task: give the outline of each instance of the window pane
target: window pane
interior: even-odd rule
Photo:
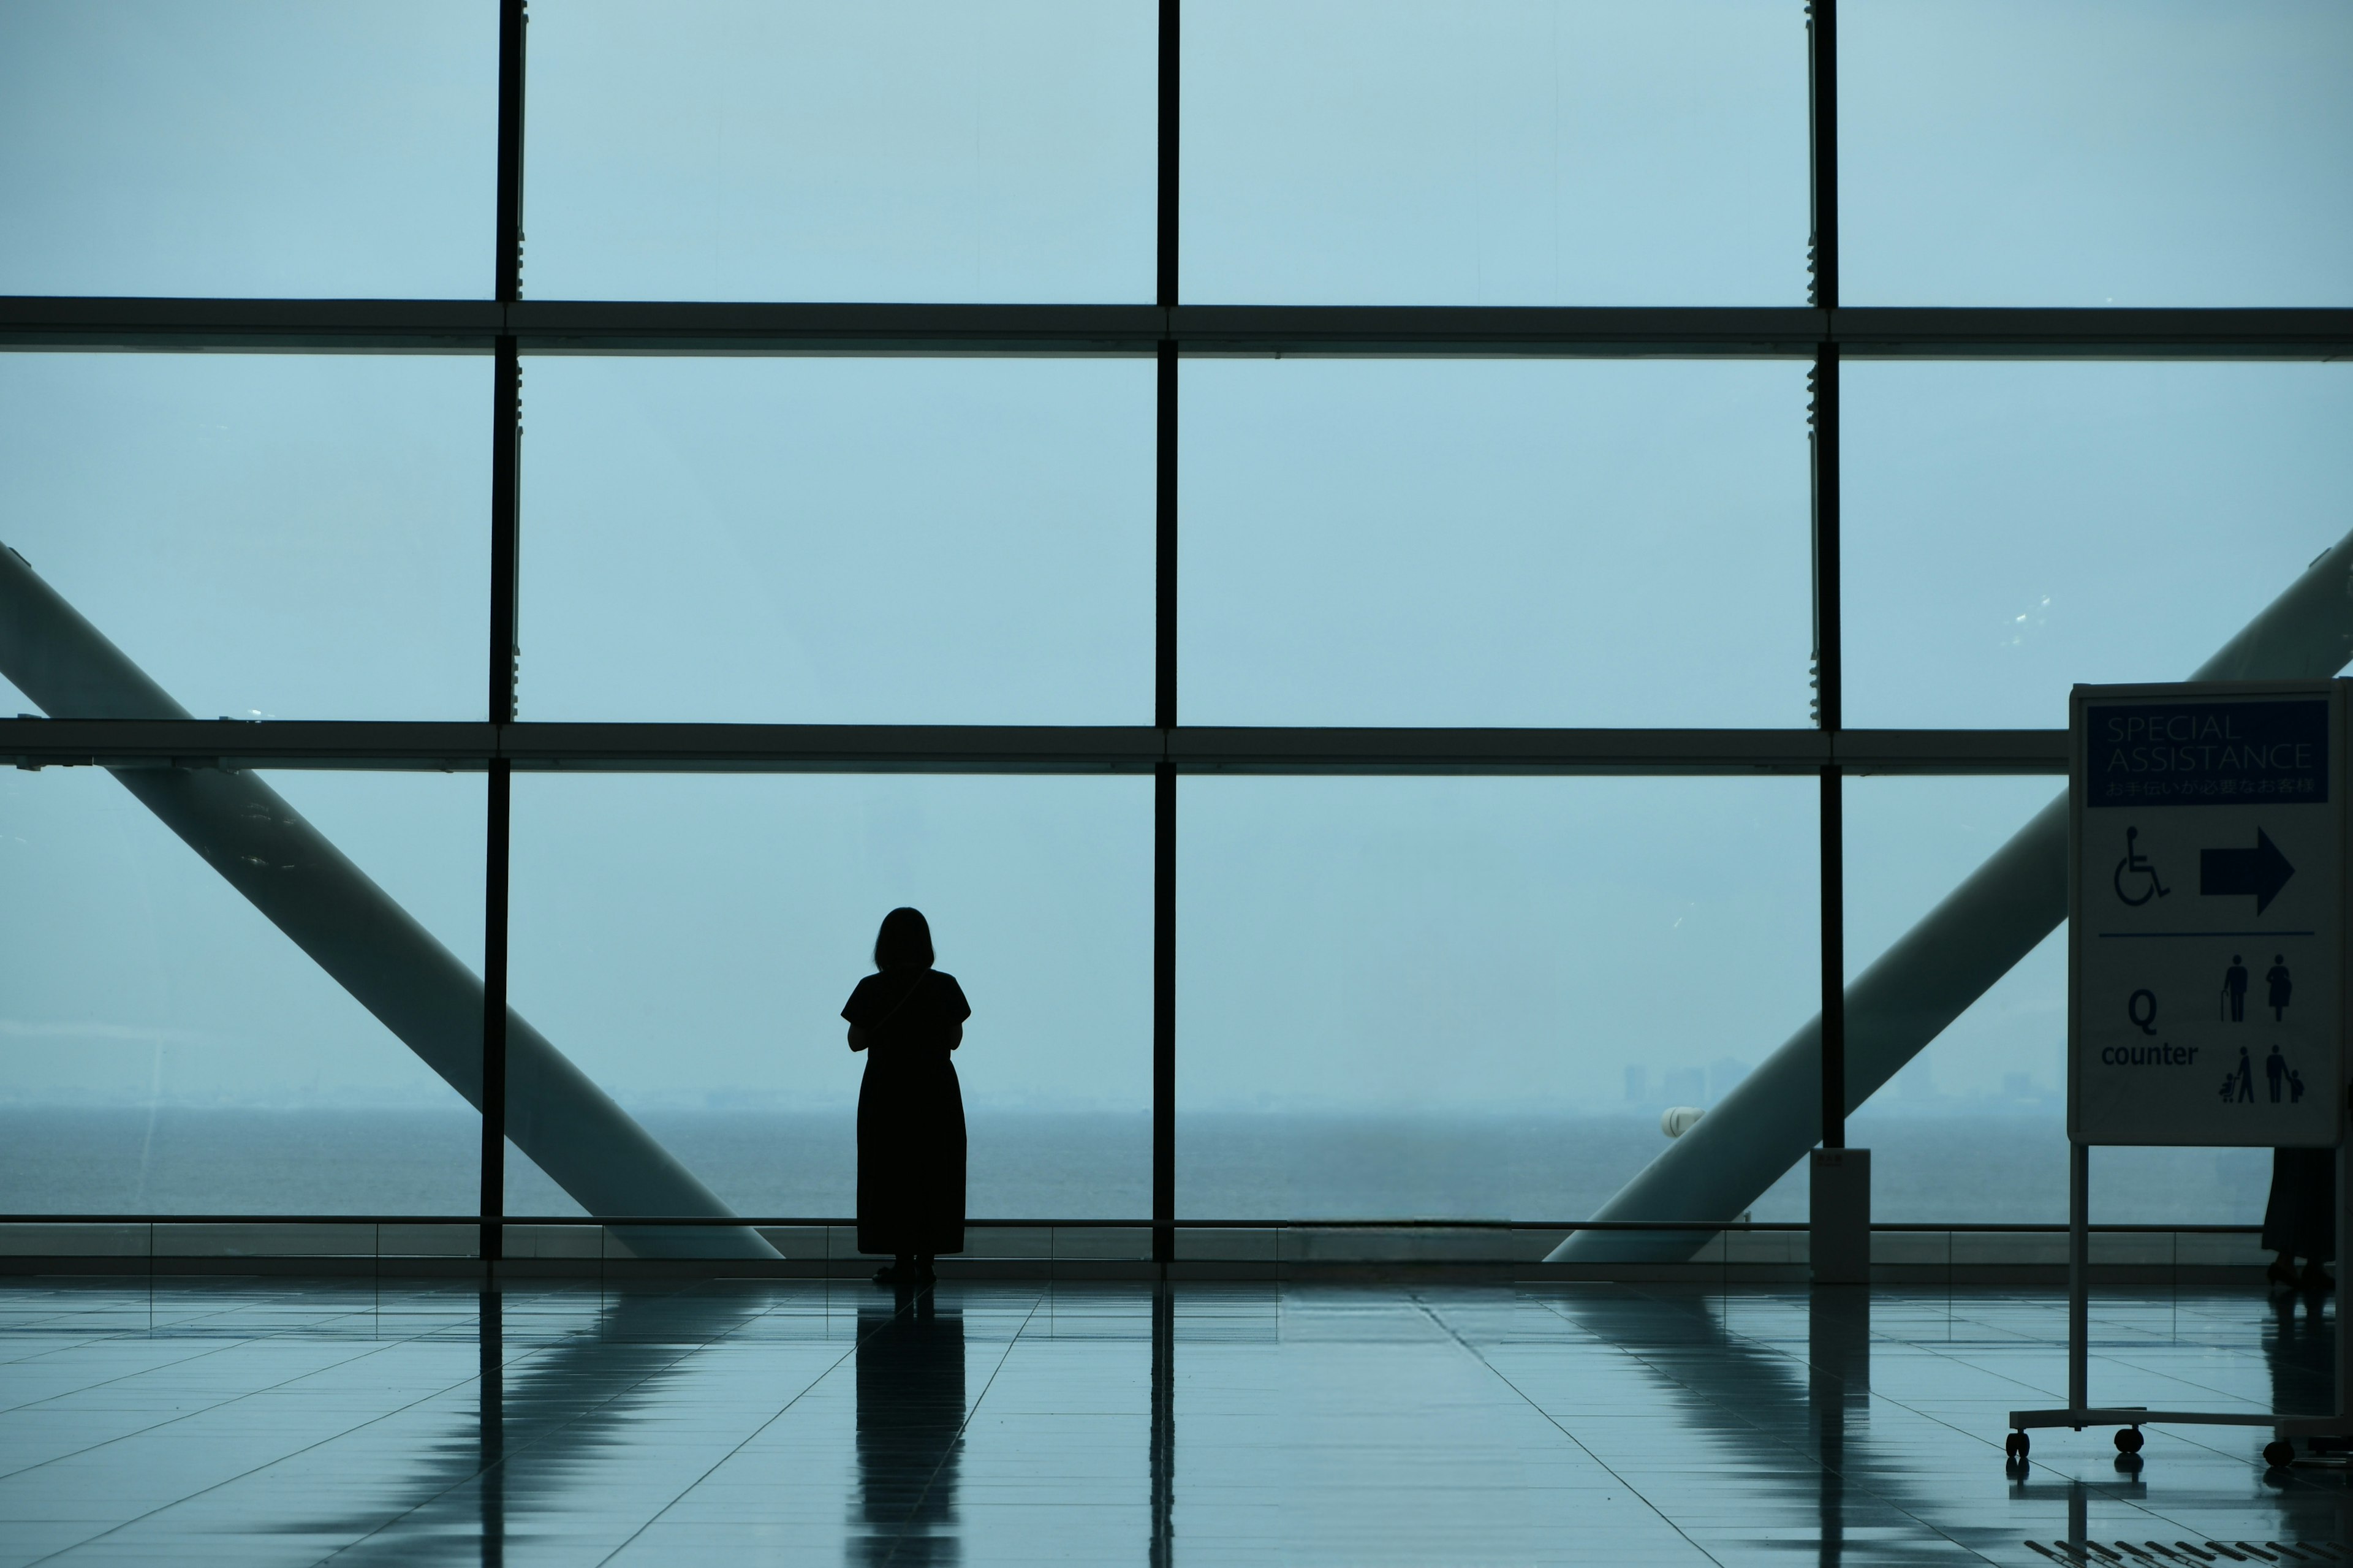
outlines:
[[[1875,0],[1841,8],[1840,78],[1842,290],[1846,304],[2116,306],[2341,306],[2353,302],[2353,10],[2331,0],[2252,0],[2224,6],[2179,0]]]
[[[1809,721],[1810,523],[1803,365],[1776,363],[1241,360],[1187,362],[1183,370],[1182,717],[1188,724],[1799,725]]]
[[[1150,722],[1153,624],[1152,372],[1148,362],[800,359],[608,360],[553,358],[530,363],[521,699],[525,718],[834,722]]]
[[[660,5],[577,0],[533,9],[530,52],[529,292],[553,298],[1039,301],[1147,301],[1153,297],[1156,11],[1137,0],[994,0],[987,6],[915,0],[848,6],[761,0],[671,0]]]
[[[1385,0],[1194,0],[1184,16],[1183,299],[1197,303],[1610,304],[1796,304],[1805,300],[1808,233],[1806,37],[1802,5],[1717,0],[1620,6],[1590,0],[1520,0],[1467,7]]]
[[[0,543],[7,544],[194,715],[204,718],[473,720],[484,715],[487,647],[490,359],[483,357],[12,353],[0,356]],[[0,679],[0,700],[9,713],[38,711],[31,700]]]
[[[491,293],[495,184],[497,7],[464,0],[406,0],[396,5],[322,5],[281,0],[19,0],[0,10],[0,294],[487,298]]]
[[[2342,435],[2353,419],[2353,375],[2344,366],[2172,363],[1907,364],[1850,363],[1843,390],[1845,717],[1852,726],[2063,727],[2072,683],[2184,679],[2346,532],[2353,456]]]
[[[1817,1010],[1816,786],[1809,780],[1198,778],[1180,782],[1177,1143],[1179,1213],[1196,1218],[1584,1218],[1661,1151],[1663,1104],[1712,1102]]]
[[[972,1217],[1138,1217],[1149,1215],[1151,1037],[1151,783],[1134,778],[571,775],[517,778],[513,816],[512,994],[516,1007],[741,1215],[825,1218],[855,1212],[855,1109],[864,1059],[849,1051],[839,1009],[871,963],[877,924],[889,908],[912,903],[930,918],[941,969],[956,975],[974,1010],[955,1061],[968,1117]],[[577,1212],[543,1175],[511,1155],[511,1213]]]
[[[1873,1150],[1873,1217],[1883,1222],[2063,1223],[2067,1219],[2066,1058],[2066,927],[2062,924],[1849,1120],[1849,1142]],[[1845,784],[1847,953],[1849,976],[1857,975],[2064,788],[2064,781],[2047,778],[1856,778]],[[2094,1152],[2090,1190],[2094,1222],[2137,1224],[2259,1224],[2272,1169],[2268,1150],[2103,1147]],[[1800,1189],[1794,1212],[1771,1217],[1804,1218]]]
[[[480,1122],[453,1089],[106,772],[87,767],[0,773],[0,1207],[16,1212],[474,1214]],[[274,773],[265,781],[469,968],[480,972],[485,788],[480,775]]]

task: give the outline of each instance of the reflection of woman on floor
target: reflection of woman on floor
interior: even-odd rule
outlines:
[[[965,1334],[959,1312],[939,1310],[934,1293],[902,1286],[892,1299],[870,1299],[857,1309],[855,1444],[859,1504],[849,1543],[852,1564],[914,1568],[958,1562],[958,1474],[966,1410]]]
[[[850,1050],[868,1053],[858,1110],[858,1249],[863,1253],[892,1255],[895,1262],[876,1273],[877,1283],[900,1284],[929,1279],[935,1255],[964,1250],[966,1137],[958,1079],[949,1055],[959,1046],[971,1010],[955,977],[932,968],[934,955],[928,924],[919,910],[900,907],[884,917],[873,949],[877,973],[861,980],[843,1008]]]
[[[2274,1150],[2274,1171],[2263,1226],[2262,1247],[2278,1254],[2266,1274],[2270,1281],[2311,1290],[2326,1290],[2333,1283],[2322,1265],[2334,1258],[2336,1162],[2337,1151],[2326,1148],[2282,1148]],[[2307,1260],[2300,1274],[2295,1264],[2299,1256]]]

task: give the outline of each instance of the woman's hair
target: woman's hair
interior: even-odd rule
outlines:
[[[881,924],[873,952],[873,960],[878,970],[908,966],[927,968],[933,965],[935,956],[927,921],[920,911],[908,906],[891,910]]]

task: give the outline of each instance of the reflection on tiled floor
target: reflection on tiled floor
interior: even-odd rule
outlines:
[[[0,1565],[55,1561],[156,1563],[1365,1563],[2060,1562],[2085,1533],[2121,1563],[2263,1561],[2337,1561],[2353,1513],[2343,1470],[2263,1471],[2256,1428],[2153,1428],[2137,1474],[2119,1471],[2109,1431],[2038,1434],[2031,1468],[2007,1473],[2000,1448],[2009,1407],[2063,1402],[2064,1301],[2042,1292],[1694,1292],[1633,1287],[1543,1288],[948,1283],[923,1300],[840,1283],[759,1282],[605,1294],[586,1286],[510,1290],[492,1306],[465,1289],[248,1281],[127,1283],[25,1279],[0,1285]],[[2245,1294],[2137,1294],[2095,1301],[2094,1396],[2105,1403],[2312,1410],[2326,1399],[2328,1349],[2317,1304]]]

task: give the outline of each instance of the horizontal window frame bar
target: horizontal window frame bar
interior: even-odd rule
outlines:
[[[800,1228],[855,1228],[855,1216],[694,1216],[275,1215],[123,1215],[100,1214],[0,1214],[0,1226],[374,1226],[476,1227],[483,1224],[525,1226],[617,1227],[630,1226]],[[1594,1220],[1517,1221],[1482,1219],[1152,1219],[1050,1218],[966,1218],[966,1229],[1114,1229],[1148,1231],[1159,1223],[1194,1230],[1402,1230],[1801,1233],[1810,1228],[1810,1221],[1749,1221]],[[2067,1234],[2072,1227],[2064,1222],[1870,1222],[1873,1233]],[[2260,1235],[2263,1226],[2249,1223],[2184,1222],[2180,1223],[2092,1223],[2087,1229],[2101,1234]]]
[[[1024,356],[1145,356],[1167,341],[1190,356],[1810,358],[1825,345],[1855,359],[2158,359],[2332,360],[2353,355],[2353,309],[2267,309],[1654,307],[1486,307],[1040,305],[650,301],[212,299],[0,296],[0,349],[487,353],[502,334],[531,354],[891,354]]]
[[[1285,775],[1814,775],[1830,767],[1850,774],[2065,775],[2069,761],[2065,730],[1602,729],[875,725],[290,721],[128,721],[23,718],[0,720],[0,763],[24,768],[56,766],[475,771],[500,758],[522,772],[1091,773],[1147,774],[1166,763],[1181,773]]]

